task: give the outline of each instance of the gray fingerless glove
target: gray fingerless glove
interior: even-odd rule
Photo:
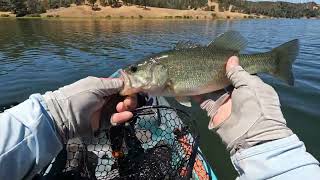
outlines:
[[[122,89],[123,85],[122,80],[118,79],[105,79],[93,77],[88,77],[78,81],[70,85],[63,87],[58,90],[52,92],[48,92],[43,95],[45,101],[48,107],[49,111],[52,116],[63,142],[65,142],[70,138],[89,135],[89,134],[93,133],[93,128],[92,130],[91,124],[94,120],[99,121],[100,117],[101,110],[106,101],[106,97],[118,93]]]
[[[227,149],[232,154],[241,149],[245,149],[261,143],[287,137],[293,134],[291,130],[286,125],[286,121],[284,118],[280,108],[280,104],[278,96],[274,89],[270,86],[264,83],[259,77],[251,75],[244,70],[241,66],[236,66],[227,73],[227,76],[235,88],[231,95],[232,105],[231,115],[216,127],[208,126],[215,130],[217,134],[221,137],[223,142],[227,145]],[[210,102],[203,102],[207,105],[201,107],[207,110],[209,106],[216,106],[216,102],[212,101]],[[215,114],[209,114],[212,119]]]

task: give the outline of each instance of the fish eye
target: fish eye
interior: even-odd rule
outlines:
[[[129,66],[129,70],[133,73],[135,73],[137,70],[138,69],[137,66],[132,65],[134,66]]]

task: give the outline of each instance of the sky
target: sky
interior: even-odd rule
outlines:
[[[303,2],[301,3],[309,2],[313,2],[311,1],[318,3],[316,4],[320,4],[320,0],[280,0],[283,1],[297,3]],[[252,0],[255,1],[279,1],[277,0]]]

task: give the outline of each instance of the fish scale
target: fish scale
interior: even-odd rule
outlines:
[[[202,47],[200,48],[194,48],[187,52],[183,52],[185,56],[179,56],[179,51],[174,53],[168,54],[168,58],[161,60],[161,64],[168,67],[169,80],[174,84],[173,88],[176,94],[180,94],[187,93],[189,96],[199,92],[194,92],[194,90],[200,88],[209,84],[216,84],[220,86],[216,88],[223,88],[228,82],[225,76],[225,72],[224,68],[225,62],[218,59],[226,59],[235,53],[233,52],[229,52],[224,54],[220,54],[213,52],[204,51]]]

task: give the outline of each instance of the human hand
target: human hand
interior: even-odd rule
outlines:
[[[215,113],[212,113],[208,114],[211,118],[211,120],[209,124],[209,129],[211,129],[218,126],[220,124],[230,116],[232,107],[232,103],[231,96],[227,96],[226,98],[222,98],[221,100],[221,102],[222,100],[220,108],[219,106]],[[226,64],[226,72],[228,72],[233,68],[237,66],[239,66],[239,60],[236,56],[232,56],[234,57],[229,58]],[[198,102],[200,101],[202,102],[201,106],[203,109],[208,108],[209,105],[217,104],[218,103],[210,99],[206,102],[203,100],[197,100]],[[199,96],[198,99],[202,98],[203,97]]]
[[[117,95],[123,87],[123,80],[116,78],[104,78],[88,77],[72,84],[61,88],[58,90],[52,92],[48,92],[43,96],[49,111],[52,116],[58,131],[61,136],[63,141],[65,142],[70,138],[84,136],[91,134],[99,128],[102,117],[102,110],[105,104],[110,109],[116,109],[116,113],[111,116],[110,121],[113,123],[121,123],[127,121],[132,118],[133,114],[129,111],[134,109],[136,105],[136,101],[134,96],[130,97],[126,97],[123,101],[113,102],[118,105],[112,107],[108,105],[111,104],[112,96]]]
[[[280,102],[277,94],[273,88],[262,81],[259,77],[251,75],[242,68],[239,64],[239,59],[234,56],[227,61],[226,68],[227,76],[234,88],[231,97],[223,98],[222,105],[217,108],[217,107],[217,102],[209,99],[202,102],[201,108],[207,111],[211,119],[209,125],[209,129],[214,129],[221,138],[223,142],[227,145],[227,149],[234,153],[240,149],[245,149],[261,143],[290,136],[292,132],[286,125],[286,121],[283,116],[280,107]],[[218,110],[212,111],[215,107]]]
[[[115,125],[126,122],[127,121],[133,117],[132,111],[138,106],[137,100],[137,96],[135,95],[131,95],[133,96],[128,96],[122,101],[118,102],[116,106],[116,110],[117,112],[112,115],[110,120],[112,125]]]

